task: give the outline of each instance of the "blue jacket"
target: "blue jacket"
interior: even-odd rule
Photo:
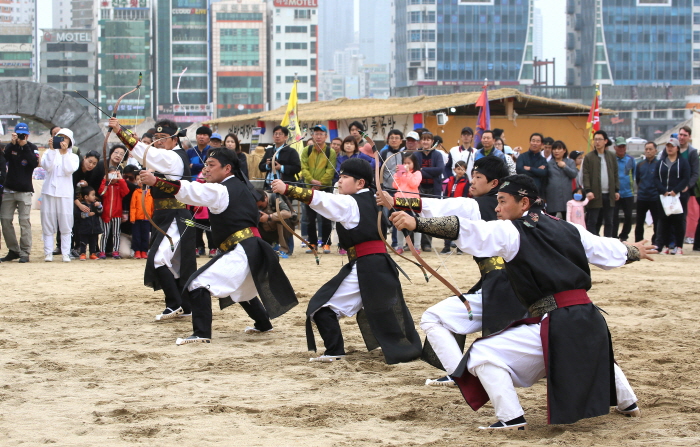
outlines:
[[[190,161],[191,165],[192,165],[190,169],[191,173],[191,180],[195,180],[203,168],[204,166],[204,160],[206,160],[208,151],[211,147],[208,145],[200,152],[197,146],[194,147],[187,150],[186,154]]]
[[[414,153],[418,159],[419,165],[423,179],[421,183],[421,187],[433,186],[433,194],[441,196],[442,190],[442,175],[444,171],[444,160],[442,155],[436,150],[432,150],[427,156],[421,151],[417,151]]]
[[[341,155],[338,156],[336,162],[336,173],[334,179],[334,184],[339,178],[340,167],[343,162],[351,158],[358,158],[363,159],[369,162],[373,171],[375,167],[375,159],[361,152],[356,153],[351,156]],[[397,158],[401,158],[398,155]]]
[[[634,184],[635,162],[633,158],[626,154],[621,158],[617,157],[619,182],[620,185],[619,192],[621,198],[628,198],[634,196]]]
[[[656,201],[664,191],[660,190],[658,180],[656,177],[656,173],[658,169],[659,160],[655,158],[649,163],[646,159],[637,164],[636,169],[635,179],[637,186],[637,201]]]
[[[494,147],[492,150],[491,154],[489,154],[500,158],[501,159],[505,162],[505,154],[500,150]],[[484,148],[482,148],[477,151],[474,159],[475,161],[486,156],[484,152]]]

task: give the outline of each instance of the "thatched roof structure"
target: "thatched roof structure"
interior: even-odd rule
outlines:
[[[388,115],[405,115],[446,111],[452,108],[458,109],[451,114],[466,115],[477,115],[477,109],[475,105],[481,92],[473,92],[434,96],[404,97],[394,97],[386,99],[354,99],[340,98],[335,100],[313,102],[298,105],[298,113],[307,122],[321,122],[331,120],[347,120]],[[527,94],[515,89],[504,88],[488,91],[491,115],[506,115],[506,99],[513,98],[515,110],[519,115],[544,114],[565,115],[584,115],[589,113],[591,106],[561,101]],[[232,125],[253,120],[272,121],[281,121],[286,111],[286,105],[275,110],[251,114],[220,118],[204,122],[205,124]],[[600,114],[615,114],[613,110],[601,109]]]

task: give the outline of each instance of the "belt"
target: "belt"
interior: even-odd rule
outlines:
[[[502,257],[498,256],[494,256],[477,262],[481,275],[483,276],[495,270],[500,270],[505,268],[505,263]]]
[[[221,251],[228,251],[232,248],[237,244],[246,239],[253,237],[261,237],[257,227],[249,227],[235,232],[229,236],[218,246]]]
[[[161,199],[154,199],[154,209],[157,210],[182,209],[186,209],[186,205],[174,198],[165,198]]]
[[[576,305],[592,303],[591,302],[585,290],[586,289],[577,289],[560,292],[545,297],[539,300],[530,306],[529,305],[528,312],[534,317],[540,317],[546,313],[550,312],[556,309]]]
[[[347,255],[350,262],[355,261],[357,258],[372,254],[383,253],[387,253],[385,245],[383,241],[369,241],[360,243],[347,249]]]

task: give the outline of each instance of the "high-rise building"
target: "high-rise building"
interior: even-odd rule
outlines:
[[[386,64],[391,59],[392,43],[392,7],[391,2],[387,1],[365,0],[359,0],[359,51],[364,56],[366,64]]]
[[[690,0],[567,0],[567,85],[588,86],[595,84],[634,85],[654,84],[685,85],[700,82],[700,23],[694,24],[695,16],[700,17],[700,3]]]
[[[128,96],[121,103],[117,112],[123,124],[134,125],[153,115],[151,29],[151,0],[112,0],[112,3],[102,2],[99,34],[98,68],[99,104],[102,109],[111,113],[117,99],[137,85],[140,72],[142,75],[142,85],[139,93]]]
[[[158,118],[168,118],[185,125],[211,119],[211,107],[209,75],[209,29],[208,0],[155,0],[157,4],[155,35],[157,114]]]
[[[0,25],[5,26],[6,24],[29,25],[33,25],[35,20],[35,1],[31,0],[0,0]]]
[[[273,109],[286,104],[295,78],[299,81],[297,86],[298,100],[301,103],[318,100],[317,92],[318,88],[317,37],[318,17],[317,13],[318,5],[318,0],[269,0],[270,10],[270,49],[269,70],[271,74],[270,89],[270,102]]]
[[[40,82],[51,86],[67,95],[73,96],[78,102],[82,104],[97,117],[100,112],[74,92],[76,91],[96,104],[97,40],[93,30],[63,28],[61,29],[46,29],[42,30],[40,49]]]
[[[34,32],[32,25],[24,25],[2,24],[0,27],[0,79],[9,79],[31,81],[35,81],[35,47],[33,34]]]
[[[72,28],[72,21],[71,6],[72,2],[69,0],[52,0],[52,29]]]
[[[342,50],[334,52],[332,68],[334,72],[345,76],[354,76],[358,74],[359,67],[364,64],[364,55],[361,54],[358,45],[350,45]]]
[[[99,18],[99,8],[112,6],[113,3],[126,5],[128,3],[124,0],[107,0],[103,2],[99,2],[96,0],[72,0],[69,5],[64,1],[64,2],[71,11],[71,28],[96,29]]]
[[[439,2],[435,0],[394,0],[393,82],[397,94],[414,86],[438,87],[421,89],[422,94],[451,93],[442,86],[481,85],[486,79],[502,84],[531,84],[533,77],[533,0],[522,0],[507,2],[488,0],[463,0]]]
[[[264,110],[267,103],[267,8],[264,0],[229,0],[211,4],[212,24],[212,67],[213,107],[215,118],[251,113]]]
[[[544,60],[543,44],[544,32],[543,19],[542,12],[540,8],[535,8],[533,16],[533,56],[539,60]]]
[[[318,56],[318,62],[320,65],[320,69],[329,70],[333,68],[333,57],[335,52],[344,50],[347,47],[354,43],[354,2],[351,0],[323,0],[318,6],[318,30],[319,36],[318,45],[319,49]],[[388,5],[390,2],[374,2],[380,4],[385,3]]]

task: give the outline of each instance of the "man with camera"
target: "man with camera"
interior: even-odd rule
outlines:
[[[28,141],[29,129],[26,123],[18,123],[15,127],[10,144],[5,147],[5,157],[8,169],[4,187],[3,199],[0,208],[0,222],[6,245],[10,251],[0,261],[5,262],[19,259],[19,263],[27,263],[31,252],[32,240],[30,217],[31,204],[33,191],[32,174],[38,163],[38,150],[36,146]],[[12,218],[17,210],[21,233],[20,240],[18,244]]]

